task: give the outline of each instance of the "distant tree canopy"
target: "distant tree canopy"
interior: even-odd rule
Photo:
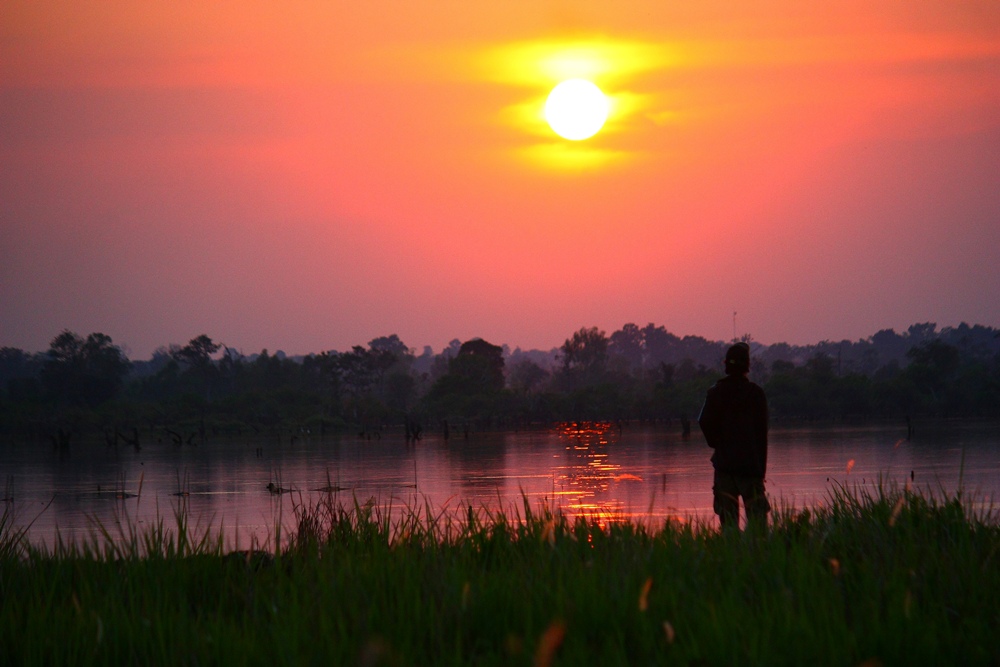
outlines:
[[[574,333],[560,348],[560,356],[562,364],[558,377],[562,386],[570,391],[600,384],[605,378],[609,346],[609,340],[604,331],[592,326],[592,328],[582,328]]]
[[[53,339],[40,372],[40,379],[49,396],[59,402],[77,405],[95,406],[117,396],[129,371],[130,363],[120,348],[114,345],[110,337],[101,333],[92,333],[85,339],[70,331],[64,331]]]
[[[505,386],[503,348],[477,338],[461,343],[456,356],[448,360],[448,370],[433,383],[423,402],[423,410],[437,418],[459,417],[470,420],[482,420],[491,417],[497,409],[498,398]]]
[[[504,388],[505,383],[504,370],[505,364],[502,347],[491,344],[484,340],[477,338],[463,343],[449,370],[466,379],[470,389],[479,392],[498,392]]]
[[[185,347],[172,352],[171,356],[176,361],[191,368],[205,368],[211,364],[211,357],[222,347],[206,335],[203,334],[191,340]]]
[[[445,422],[491,428],[569,419],[695,419],[708,387],[720,377],[726,343],[693,336],[677,337],[661,326],[627,324],[610,335],[595,327],[577,329],[560,347],[547,351],[512,351],[478,338],[452,342],[438,355],[428,348],[418,357],[394,334],[373,339],[367,345],[291,358],[280,352],[245,355],[202,334],[185,344],[159,348],[148,361],[131,362],[107,334],[60,332],[44,353],[33,354],[14,348],[0,348],[0,431],[49,434],[51,424],[98,428],[111,433],[134,426],[168,429],[172,438],[183,440],[219,433],[260,433],[283,429],[308,432],[353,428],[369,433],[385,424],[432,425]],[[765,387],[775,419],[863,419],[911,416],[996,416],[1000,398],[1000,331],[977,325],[942,329],[926,322],[912,326],[902,334],[886,329],[860,341],[823,342],[808,346],[752,342],[752,378]]]

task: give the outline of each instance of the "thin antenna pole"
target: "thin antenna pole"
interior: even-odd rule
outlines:
[[[733,313],[733,341],[734,345],[737,341],[736,326],[736,319],[737,313],[735,310]]]

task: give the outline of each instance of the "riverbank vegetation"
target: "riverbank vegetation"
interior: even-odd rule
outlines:
[[[226,553],[221,536],[189,529],[181,511],[171,525],[99,527],[87,543],[41,548],[27,544],[6,513],[0,523],[0,658],[2,664],[201,664],[520,665],[599,664],[760,665],[995,664],[1000,660],[1000,531],[997,513],[960,497],[946,497],[872,485],[834,490],[825,504],[810,511],[776,510],[770,523],[738,532],[676,521],[658,527],[605,515],[574,519],[528,504],[499,511],[469,508],[450,514],[429,507],[389,508],[330,497],[296,510],[294,522],[255,551]]]
[[[343,352],[329,351],[292,358],[281,353],[245,355],[202,334],[183,346],[163,347],[148,361],[130,361],[106,334],[79,335],[66,330],[54,338],[47,352],[32,354],[12,348],[0,348],[0,434],[65,447],[81,439],[102,440],[113,446],[137,446],[156,441],[185,445],[220,436],[269,435],[286,438],[340,431],[376,438],[384,427],[396,427],[413,439],[430,430],[448,437],[473,430],[525,428],[535,424],[577,420],[674,421],[681,428],[690,428],[708,388],[721,376],[721,361],[728,343],[693,336],[677,337],[661,326],[629,324],[609,335],[595,328],[576,331],[558,348],[547,352],[512,350],[478,339],[454,341],[438,355],[428,348],[418,355],[393,334]],[[920,324],[900,334],[888,329],[861,341],[825,342],[810,346],[764,345],[752,341],[752,378],[765,387],[774,420],[915,420],[930,417],[990,417],[1000,402],[1000,331],[977,325],[938,330],[934,324]]]

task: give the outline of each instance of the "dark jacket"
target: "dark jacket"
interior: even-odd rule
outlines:
[[[699,423],[709,446],[715,450],[711,458],[714,468],[719,471],[738,475],[763,478],[766,472],[767,451],[768,413],[765,392],[743,375],[730,375],[720,380],[709,390],[699,418]]]

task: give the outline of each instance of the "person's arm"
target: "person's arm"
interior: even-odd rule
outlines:
[[[759,392],[759,405],[758,409],[759,413],[757,438],[760,445],[758,449],[759,462],[761,471],[766,471],[768,447],[769,413],[766,396],[762,388]]]
[[[718,436],[719,424],[717,403],[714,397],[714,392],[710,389],[706,395],[706,399],[698,418],[699,425],[705,437],[707,443],[710,447],[715,448],[718,441]]]

